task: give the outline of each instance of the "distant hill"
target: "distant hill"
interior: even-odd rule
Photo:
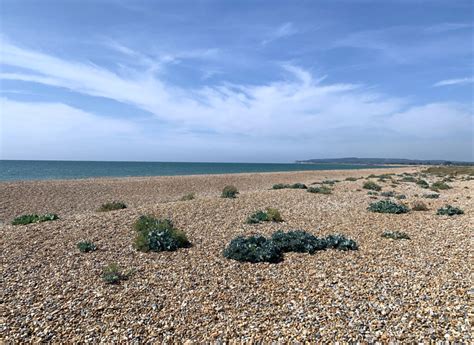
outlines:
[[[423,160],[409,159],[387,158],[366,158],[349,157],[345,158],[333,158],[319,159],[299,160],[295,163],[304,164],[324,163],[339,164],[353,164],[376,165],[385,164],[408,165],[470,165],[470,166],[474,165],[474,162],[449,161],[445,160]]]

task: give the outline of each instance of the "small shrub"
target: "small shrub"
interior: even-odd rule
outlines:
[[[247,218],[246,223],[251,224],[256,224],[262,222],[268,221],[281,222],[282,220],[281,216],[278,210],[274,208],[268,208],[267,207],[266,212],[262,211],[258,211],[253,214]]]
[[[327,245],[327,248],[331,248],[344,251],[349,250],[355,250],[359,249],[357,244],[354,240],[346,238],[344,235],[336,234],[334,235],[330,235],[325,238],[325,241]]]
[[[405,176],[400,180],[403,182],[417,182],[417,179],[415,177],[411,176]]]
[[[412,205],[412,210],[417,211],[427,211],[428,209],[427,205],[424,202],[420,201],[414,201]]]
[[[373,191],[369,191],[368,190],[367,195],[377,195],[380,193]]]
[[[283,260],[283,252],[275,245],[273,241],[269,240],[262,236],[253,236],[245,238],[239,236],[231,241],[228,246],[224,250],[224,257],[242,262],[248,262],[255,263],[262,262],[277,263]]]
[[[295,189],[307,189],[307,186],[304,184],[300,183],[297,183],[290,185],[290,188]]]
[[[349,181],[357,181],[358,179],[359,178],[352,177],[348,177],[344,180]]]
[[[101,205],[101,207],[97,210],[100,212],[106,212],[110,211],[123,209],[127,208],[126,204],[122,202],[118,201],[112,201],[114,202],[109,202]]]
[[[274,184],[272,187],[272,189],[278,190],[279,189],[283,189],[290,188],[290,185],[288,184],[284,184],[280,183],[278,184]]]
[[[102,279],[108,284],[119,284],[121,281],[126,280],[129,278],[129,274],[126,274],[122,273],[118,265],[114,263],[112,263],[105,267],[102,274]]]
[[[440,194],[433,193],[431,194],[424,194],[423,197],[425,198],[434,199],[438,199],[440,195]]]
[[[267,208],[266,211],[267,215],[269,220],[275,222],[282,222],[283,220],[279,211],[275,208]]]
[[[333,191],[329,188],[324,186],[320,187],[309,187],[307,190],[308,192],[313,193],[327,194],[331,194],[332,192]]]
[[[373,212],[380,213],[385,213],[400,214],[409,212],[409,209],[404,205],[395,203],[389,200],[383,200],[369,204],[368,210]]]
[[[420,179],[418,180],[417,180],[416,184],[422,188],[429,188],[429,184],[426,180]]]
[[[382,235],[382,237],[386,238],[390,238],[395,240],[406,239],[410,239],[409,235],[403,232],[395,231],[385,231]]]
[[[187,248],[191,245],[187,238],[185,233],[175,228],[169,219],[158,219],[148,216],[142,216],[135,222],[134,227],[137,232],[134,243],[134,246],[137,250],[145,252],[152,251],[156,252],[165,251],[174,251],[180,248]]]
[[[457,207],[454,207],[450,205],[447,205],[443,207],[438,209],[437,211],[437,215],[449,215],[447,216],[459,215],[464,214],[464,211]]]
[[[193,193],[189,193],[185,195],[180,198],[180,201],[187,201],[195,199],[195,194]]]
[[[237,194],[239,194],[239,193],[236,187],[231,185],[224,187],[221,197],[224,198],[236,198]]]
[[[371,181],[368,181],[363,184],[363,188],[366,189],[377,191],[383,190],[382,189],[382,187],[377,184],[376,183]]]
[[[95,251],[97,248],[95,244],[90,241],[81,241],[77,243],[77,247],[80,251],[81,252],[85,253]]]
[[[32,223],[36,223],[48,221],[53,221],[59,219],[59,217],[55,214],[45,214],[43,215],[31,214],[29,215],[23,215],[16,218],[12,221],[12,225],[24,225]]]
[[[441,181],[437,181],[431,185],[431,189],[436,191],[439,190],[444,190],[451,189],[451,187],[446,183]]]
[[[304,231],[297,230],[295,231],[287,231],[289,232],[278,231],[272,234],[272,238],[271,239],[274,243],[281,251],[286,252],[292,252],[307,253],[312,254],[319,250],[324,250],[327,246],[325,239],[319,239],[315,236]]]
[[[396,196],[396,199],[400,200],[405,199],[406,199],[406,195],[402,194],[400,194]]]
[[[393,197],[395,196],[395,192],[393,191],[385,191],[387,192],[382,192],[380,195],[384,197]]]

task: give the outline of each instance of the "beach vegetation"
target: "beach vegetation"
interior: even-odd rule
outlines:
[[[120,283],[120,282],[128,279],[131,273],[130,271],[128,274],[122,272],[122,271],[116,263],[112,263],[108,265],[103,269],[102,277],[103,281],[107,284],[111,284],[115,285]]]
[[[444,190],[451,189],[451,185],[450,187],[446,182],[441,181],[437,181],[431,185],[431,189],[435,191],[442,190]]]
[[[393,202],[389,200],[383,200],[375,202],[374,202],[369,205],[368,210],[372,212],[381,213],[385,213],[400,214],[409,212],[409,208],[402,204],[398,204]]]
[[[180,198],[180,201],[187,201],[195,199],[195,194],[193,193],[189,193],[185,195]]]
[[[399,240],[406,239],[406,240],[410,239],[409,235],[404,232],[396,231],[385,231],[382,235],[382,237],[387,238],[389,238],[395,240]]]
[[[112,201],[114,202],[110,202],[102,204],[98,210],[100,212],[105,212],[123,209],[127,208],[126,204],[120,201]]]
[[[78,248],[80,252],[86,253],[91,252],[97,250],[97,248],[95,244],[93,242],[89,241],[81,241],[77,243],[77,248]]]
[[[283,261],[283,252],[277,247],[273,241],[261,236],[257,236],[243,237],[239,236],[231,241],[228,246],[224,250],[223,257],[241,262],[257,263],[262,262],[277,263]]]
[[[325,186],[320,186],[322,187],[310,187],[306,190],[311,193],[327,194],[331,194],[332,192],[333,191],[329,188]]]
[[[382,187],[376,183],[372,181],[368,181],[363,184],[363,188],[366,189],[371,190],[378,191],[382,190]]]
[[[437,211],[437,215],[449,215],[447,216],[459,215],[464,214],[464,211],[461,209],[460,208],[449,205],[445,205],[445,206],[438,209]]]
[[[145,252],[154,251],[152,252],[169,251],[174,251],[180,248],[186,248],[191,246],[191,244],[187,238],[186,234],[182,231],[175,228],[171,220],[167,219],[159,219],[149,216],[142,216],[135,222],[134,227],[136,234],[134,242],[134,246],[137,250]]]
[[[239,193],[236,187],[232,185],[227,185],[229,186],[225,186],[222,192],[221,197],[224,198],[236,198],[237,194],[239,194]]]
[[[59,219],[58,215],[49,213],[47,214],[40,215],[34,214],[22,215],[18,217],[17,217],[12,221],[12,225],[24,225],[34,223],[44,222],[49,221],[53,221]]]

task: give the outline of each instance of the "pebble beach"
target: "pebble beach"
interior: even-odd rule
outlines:
[[[5,343],[42,342],[68,343],[77,342],[183,343],[300,342],[418,342],[445,341],[472,344],[471,325],[473,292],[471,278],[474,180],[455,178],[448,184],[453,188],[439,191],[439,199],[424,199],[423,194],[432,192],[413,183],[401,181],[402,173],[420,173],[424,167],[186,176],[7,182],[0,182],[0,216],[2,275],[0,340]],[[286,253],[282,263],[243,263],[225,258],[222,254],[224,248],[235,236],[268,235],[279,230],[301,229],[319,236],[338,233],[355,240],[360,248],[355,251],[320,250],[314,254]],[[186,233],[193,246],[170,252],[139,252],[132,247],[134,236],[133,223],[141,214],[172,219],[176,227]],[[384,214],[368,212],[369,203],[386,198],[379,195],[370,195],[361,187],[370,174],[398,174],[385,181],[372,178],[383,190],[407,196],[402,202],[408,206],[417,201],[423,201],[429,209],[401,214]],[[332,194],[315,194],[299,189],[271,189],[275,183],[302,183],[315,186],[326,180],[339,180],[331,186]],[[282,223],[245,224],[249,214],[267,207],[278,208],[283,219]],[[130,278],[117,285],[105,284],[101,277],[104,266],[114,263],[130,273]],[[24,225],[11,225],[11,221],[20,214],[57,213],[60,220]],[[448,204],[460,207],[465,214],[453,216],[436,215],[436,209]],[[126,209],[108,212],[97,212],[101,204],[115,200],[124,201]],[[410,235],[410,240],[393,240],[380,237],[384,231],[402,231]],[[220,198],[220,193],[225,185],[235,185],[240,192],[235,199]],[[82,240],[91,240],[98,246],[95,252],[81,253],[75,245]],[[184,201],[179,199],[187,193],[195,193],[195,199]],[[429,174],[425,179],[431,183],[441,178]],[[356,177],[357,181],[346,181],[346,177]]]

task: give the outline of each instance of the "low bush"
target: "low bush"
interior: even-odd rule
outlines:
[[[134,243],[134,246],[137,250],[145,252],[152,251],[156,252],[165,251],[174,251],[180,248],[187,248],[191,245],[184,232],[175,228],[170,219],[158,219],[148,216],[142,216],[134,223],[134,228],[137,232]]]
[[[431,194],[424,194],[423,197],[425,198],[434,199],[438,199],[440,195],[440,194],[433,193]]]
[[[330,188],[323,186],[319,187],[309,187],[307,190],[308,192],[313,193],[327,194],[331,194],[332,192],[332,190]]]
[[[246,262],[257,263],[262,262],[277,263],[283,261],[283,252],[276,246],[272,240],[269,240],[262,236],[253,236],[249,237],[238,237],[232,240],[224,250],[224,257],[242,262]]]
[[[422,188],[429,188],[429,184],[426,180],[420,179],[418,180],[417,180],[416,184]]]
[[[363,184],[363,188],[366,189],[377,191],[383,190],[382,189],[382,187],[377,184],[376,183],[371,181],[368,181]]]
[[[130,274],[126,274],[122,273],[122,272],[118,265],[114,263],[107,265],[103,270],[102,277],[105,283],[110,284],[118,284],[122,281],[128,279]]]
[[[417,182],[417,179],[415,177],[411,176],[405,176],[400,180],[403,182]]]
[[[402,194],[400,194],[395,197],[395,198],[399,200],[406,199],[406,195]]]
[[[24,215],[17,217],[12,221],[12,225],[24,225],[32,223],[44,222],[49,221],[53,221],[59,219],[58,215],[54,214],[45,214],[43,215],[31,214],[29,215]]]
[[[431,185],[431,189],[436,191],[439,190],[444,190],[451,189],[451,187],[446,183],[442,181],[437,181]]]
[[[380,213],[385,213],[400,214],[409,212],[409,209],[404,205],[395,203],[389,200],[382,200],[370,204],[368,208],[368,210],[373,212]]]
[[[358,179],[359,178],[352,177],[348,177],[344,180],[349,181],[357,181]]]
[[[230,186],[225,186],[222,192],[221,197],[224,198],[236,198],[237,194],[239,194],[239,193],[236,187],[232,185],[228,185]]]
[[[180,198],[180,201],[187,201],[195,199],[195,194],[193,193],[189,193],[185,195]]]
[[[473,175],[474,173],[474,167],[472,166],[441,166],[437,167],[430,167],[423,171],[423,172],[433,174],[442,175],[440,176],[447,175],[464,175],[462,174],[470,175],[468,174]]]
[[[279,183],[281,184],[276,184],[272,186],[272,189],[307,189],[307,187],[306,185],[301,183],[289,184],[285,184]]]
[[[403,232],[395,231],[385,231],[382,235],[382,237],[396,240],[405,239],[410,239],[409,235]]]
[[[437,215],[449,215],[447,216],[459,215],[464,214],[464,211],[457,207],[454,207],[450,205],[447,205],[443,207],[438,209],[437,211]]]
[[[379,193],[374,191],[369,191],[368,190],[367,195],[379,195]]]
[[[395,196],[395,192],[393,191],[385,191],[387,192],[382,192],[380,195],[384,197],[393,197]]]
[[[85,253],[95,251],[97,248],[95,244],[93,242],[89,241],[81,241],[77,243],[77,247],[80,251],[81,252]]]
[[[262,222],[268,221],[281,222],[282,220],[281,216],[278,210],[274,208],[267,208],[266,211],[258,211],[253,214],[247,218],[246,223],[249,224],[256,224]]]
[[[325,243],[326,241],[327,248],[331,248],[344,251],[349,250],[355,250],[359,249],[357,244],[354,240],[346,238],[344,235],[336,234],[334,235],[330,235],[325,238]]]
[[[413,202],[412,206],[412,210],[417,211],[427,211],[428,209],[427,205],[423,202],[418,200],[418,201]]]
[[[110,211],[123,209],[127,208],[126,204],[122,202],[118,201],[112,201],[114,202],[110,202],[102,204],[98,210],[100,212],[106,212]]]
[[[295,231],[290,231],[286,232],[280,231],[273,233],[271,239],[278,248],[283,252],[294,252],[314,254],[318,250],[322,250],[326,248],[327,244],[324,239],[320,239],[315,236],[304,231],[297,230]]]

